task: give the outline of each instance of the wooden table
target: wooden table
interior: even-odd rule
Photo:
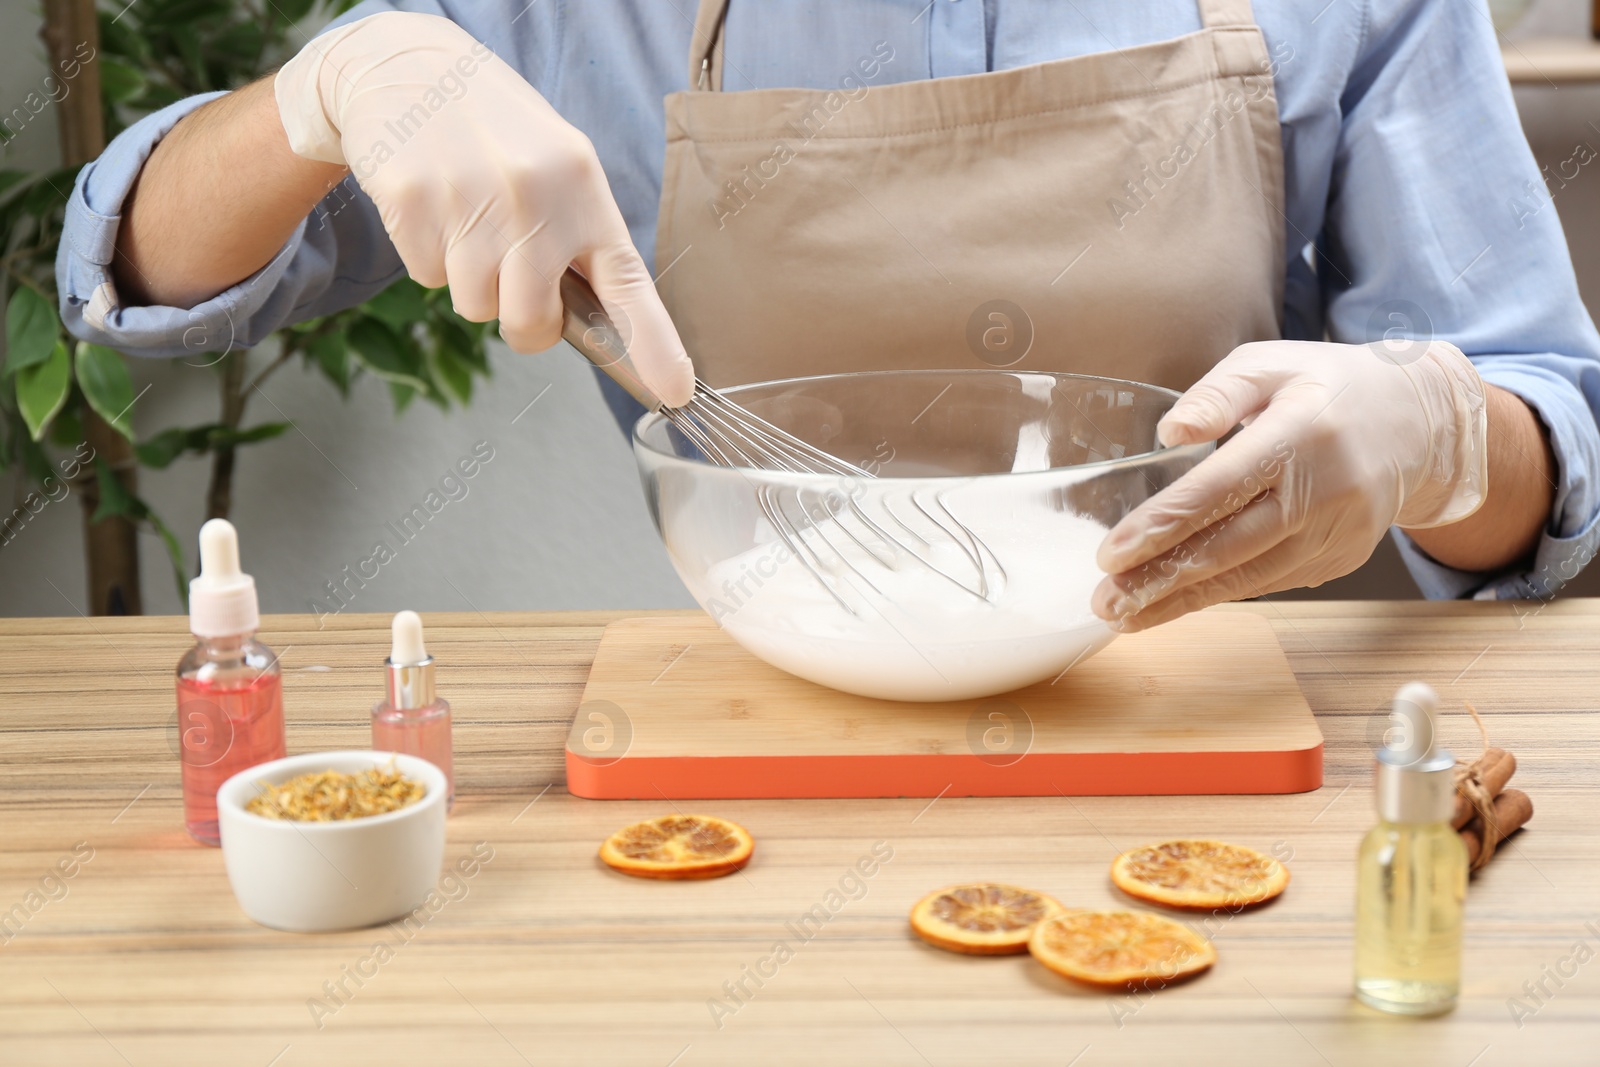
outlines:
[[[620,877],[596,864],[595,847],[610,830],[668,805],[574,800],[561,789],[562,742],[607,613],[430,616],[441,690],[455,708],[459,793],[446,858],[491,855],[407,941],[388,928],[311,937],[255,927],[235,906],[218,851],[193,845],[182,830],[170,671],[188,641],[177,618],[0,621],[0,907],[25,916],[0,946],[0,1063],[109,1065],[520,1064],[1107,1064],[1515,1065],[1600,1063],[1600,925],[1600,603],[1536,603],[1277,603],[1230,607],[1271,619],[1327,738],[1325,787],[1316,793],[1273,797],[1013,799],[716,802],[715,811],[750,826],[760,845],[743,874],[708,883],[653,883]],[[1413,676],[1434,682],[1453,711],[1473,700],[1497,742],[1514,750],[1538,815],[1470,889],[1463,1003],[1451,1017],[1421,1022],[1383,1017],[1349,997],[1354,850],[1372,821],[1368,742],[1376,708]],[[907,908],[933,886],[980,877],[1024,883],[1090,907],[1125,904],[1108,885],[1107,865],[1120,848],[1174,834],[1207,834],[1292,855],[1293,886],[1264,911],[1209,921],[1221,958],[1210,975],[1151,997],[1110,996],[1073,988],[1024,958],[967,959],[926,947],[907,933]],[[366,745],[368,709],[380,692],[388,617],[331,618],[319,633],[310,617],[271,617],[264,638],[284,652],[290,752]],[[1475,753],[1478,738],[1466,715],[1451,716],[1444,733],[1457,752]],[[891,857],[858,882],[849,873],[875,847]],[[810,940],[795,936],[799,917],[822,905]],[[65,859],[73,878],[45,879]]]

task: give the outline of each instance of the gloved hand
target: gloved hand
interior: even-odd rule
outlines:
[[[1401,347],[1280,341],[1240,345],[1183,395],[1157,426],[1160,443],[1170,446],[1215,441],[1241,422],[1245,428],[1189,472],[1129,514],[1108,533],[1097,554],[1106,575],[1092,596],[1093,610],[1121,631],[1141,630],[1211,604],[1326,582],[1363,564],[1391,525],[1420,528],[1456,523],[1477,511],[1487,492],[1487,423],[1485,387],[1472,363],[1450,343],[1411,341]]]
[[[587,278],[620,330],[645,383],[670,407],[687,402],[694,386],[691,363],[629,234],[592,145],[508,65],[454,23],[440,16],[386,11],[318,36],[279,71],[274,85],[278,107],[292,149],[302,157],[347,165],[372,200],[411,277],[427,287],[449,284],[456,311],[474,322],[499,318],[502,337],[517,351],[540,351],[559,341],[562,329],[561,276],[570,263]]]

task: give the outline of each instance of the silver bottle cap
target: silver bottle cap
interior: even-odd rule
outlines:
[[[1436,743],[1438,696],[1431,687],[1416,681],[1401,688],[1394,697],[1391,713],[1390,741],[1376,755],[1375,805],[1381,820],[1393,823],[1423,824],[1449,821],[1455,805],[1454,757]]]
[[[435,700],[434,659],[430,655],[419,663],[397,664],[390,659],[385,659],[388,704],[400,710],[423,708],[433,704]]]

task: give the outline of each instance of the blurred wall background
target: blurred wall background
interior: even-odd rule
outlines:
[[[249,422],[291,419],[296,428],[278,441],[240,451],[233,518],[241,530],[245,567],[257,577],[264,612],[300,612],[333,607],[325,588],[370,554],[377,539],[397,543],[384,525],[407,513],[465,456],[493,456],[442,511],[348,600],[350,611],[507,610],[692,606],[650,527],[625,441],[605,410],[587,365],[565,345],[536,357],[519,357],[495,344],[495,377],[467,411],[448,416],[421,402],[397,418],[380,382],[365,378],[345,402],[323,381],[286,366],[253,402]],[[81,612],[85,599],[81,518],[76,498],[48,505],[13,541],[0,547],[0,615],[66,615]],[[1542,164],[1567,159],[1580,141],[1600,148],[1600,87],[1519,88],[1516,98],[1532,145]],[[213,373],[181,362],[153,361],[135,366],[135,390],[149,386],[134,412],[135,427],[205,422],[216,407]],[[1587,168],[1554,200],[1571,244],[1584,296],[1592,310],[1600,307],[1600,180]],[[0,102],[23,98],[46,74],[37,13],[31,3],[11,0],[0,6]],[[140,471],[142,493],[190,543],[203,514],[204,461],[180,460],[164,471]],[[1394,597],[1417,595],[1392,547],[1387,543],[1362,571],[1301,596]],[[1580,0],[1538,0],[1513,35],[1588,34],[1589,4]],[[176,613],[180,604],[165,553],[153,535],[143,543],[142,572],[147,612]],[[54,117],[47,108],[6,150],[6,166],[48,165],[58,154]],[[1600,566],[1572,585],[1571,593],[1600,594]],[[17,487],[0,474],[0,501],[11,501]]]

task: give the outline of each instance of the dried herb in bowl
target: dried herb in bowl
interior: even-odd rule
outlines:
[[[331,770],[304,774],[277,785],[261,783],[263,792],[248,801],[245,808],[248,812],[270,819],[301,821],[330,821],[354,819],[391,812],[415,803],[426,794],[424,784],[405,777],[392,766],[374,767],[352,774]]]

